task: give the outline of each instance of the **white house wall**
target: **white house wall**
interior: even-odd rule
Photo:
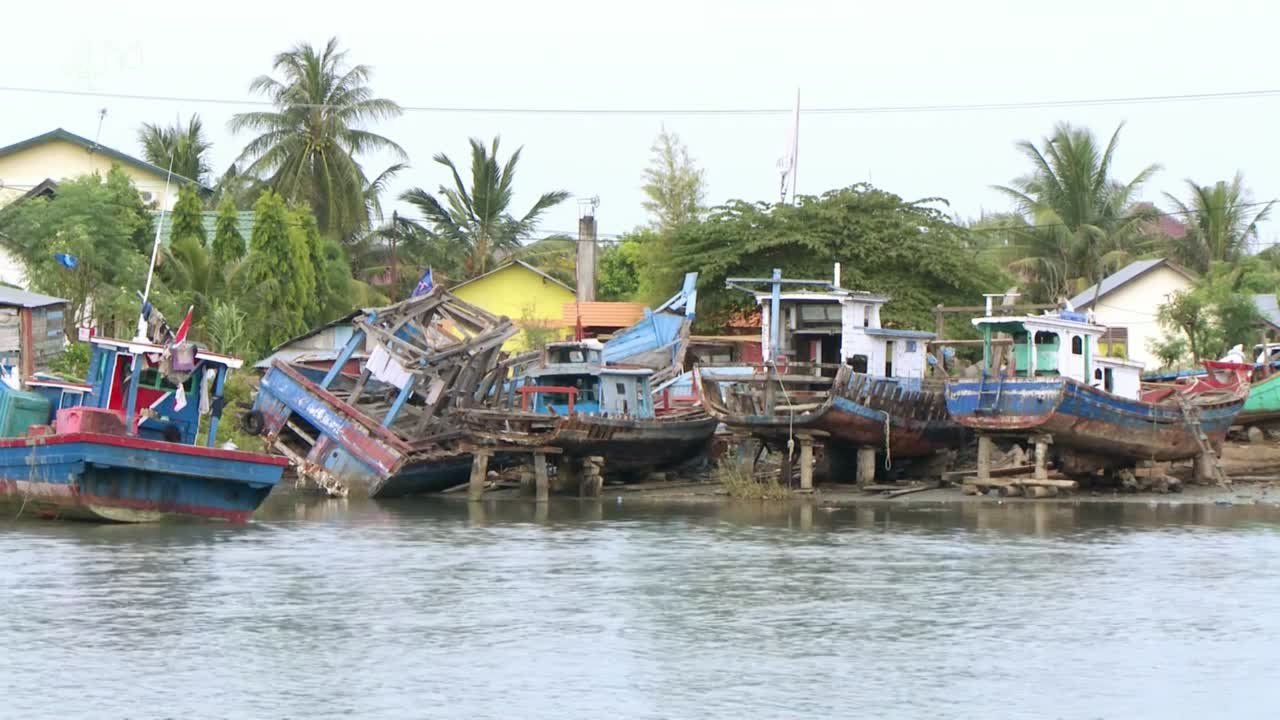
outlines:
[[[1174,293],[1190,289],[1192,281],[1179,272],[1162,265],[1148,272],[1110,293],[1100,298],[1093,310],[1096,323],[1100,325],[1128,328],[1128,359],[1144,363],[1147,369],[1153,369],[1159,366],[1160,362],[1150,347],[1152,343],[1166,340],[1169,334],[1160,325],[1157,319],[1159,307],[1167,302]]]

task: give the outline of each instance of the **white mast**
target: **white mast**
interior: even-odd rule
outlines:
[[[156,229],[147,277],[143,294],[136,334],[134,342],[147,342],[145,308],[149,300],[149,294],[153,278],[164,220],[169,189],[172,176],[173,156],[171,156],[163,195],[161,197],[161,210]]]

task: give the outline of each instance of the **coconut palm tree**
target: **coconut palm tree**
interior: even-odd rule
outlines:
[[[1010,227],[1019,257],[1009,266],[1021,275],[1044,280],[1045,290],[1058,286],[1055,292],[1069,293],[1096,282],[1131,258],[1155,214],[1154,207],[1137,205],[1134,201],[1142,185],[1160,168],[1156,164],[1146,166],[1127,183],[1112,178],[1111,169],[1123,123],[1115,130],[1105,148],[1101,148],[1090,130],[1063,123],[1039,147],[1031,141],[1021,141],[1016,146],[1033,164],[1032,172],[1009,185],[995,188],[1013,199],[1026,222],[1025,228]],[[1051,279],[1044,273],[1052,267],[1061,276]]]
[[[172,161],[172,170],[174,174],[203,183],[211,169],[205,156],[212,146],[204,137],[202,123],[198,115],[194,114],[184,126],[180,121],[170,126],[162,126],[145,122],[138,132],[138,140],[142,148],[143,157],[156,166],[168,169]]]
[[[1234,262],[1248,253],[1250,244],[1258,238],[1258,224],[1268,217],[1275,201],[1262,204],[1251,202],[1251,196],[1245,187],[1242,174],[1237,173],[1232,180],[1202,186],[1189,179],[1185,181],[1190,191],[1189,199],[1184,201],[1169,193],[1165,194],[1176,214],[1181,216],[1187,231],[1183,238],[1162,238],[1160,243],[1167,255],[1184,266],[1206,274],[1214,262]]]
[[[490,270],[503,258],[518,253],[523,247],[522,242],[533,234],[542,213],[569,198],[569,192],[558,191],[543,193],[527,212],[518,219],[508,212],[512,201],[514,177],[522,149],[514,151],[503,165],[498,162],[499,138],[494,137],[489,149],[477,138],[471,138],[471,177],[469,186],[465,183],[454,162],[445,154],[437,154],[433,159],[450,170],[454,187],[439,186],[438,197],[420,188],[413,188],[402,194],[401,199],[413,205],[422,213],[425,223],[419,227],[430,237],[442,241],[456,250],[461,259],[460,267],[454,269],[454,279],[474,277]]]
[[[365,193],[368,182],[356,156],[381,150],[405,158],[403,149],[388,138],[365,129],[366,124],[399,116],[401,108],[390,100],[375,97],[368,83],[372,71],[366,65],[347,66],[345,51],[340,51],[335,37],[320,49],[304,43],[274,57],[273,68],[280,77],[262,76],[251,82],[250,91],[266,95],[275,106],[274,110],[236,114],[229,124],[232,131],[250,130],[261,133],[247,144],[239,159],[248,163],[245,173],[260,176],[288,201],[303,201],[311,205],[322,232],[345,236],[370,225]]]

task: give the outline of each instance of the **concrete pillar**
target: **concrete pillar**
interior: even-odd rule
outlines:
[[[598,497],[602,494],[603,486],[603,476],[604,458],[599,456],[591,456],[583,459],[583,464],[579,489],[580,497]]]
[[[468,494],[469,500],[476,501],[481,499],[484,493],[487,478],[488,464],[491,454],[490,450],[478,450],[473,455],[473,459],[469,481]]]
[[[798,438],[800,445],[800,490],[812,490],[813,486],[814,457],[813,450],[813,439],[809,436],[805,435]]]
[[[1045,436],[1034,437],[1034,477],[1037,479],[1048,479],[1048,474],[1047,464],[1048,460],[1050,438]]]
[[[547,502],[549,498],[549,481],[546,455],[542,453],[534,453],[534,460],[535,488],[536,502]]]
[[[857,468],[856,481],[859,486],[863,486],[875,483],[876,459],[876,452],[875,448],[869,447],[862,447],[858,449],[857,458]]]
[[[981,480],[989,480],[991,468],[993,444],[991,437],[984,435],[979,435],[978,440],[977,463],[977,477]]]

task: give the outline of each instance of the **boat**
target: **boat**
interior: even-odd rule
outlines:
[[[659,415],[654,412],[653,368],[634,365],[611,364],[604,361],[606,345],[596,340],[580,340],[547,344],[534,367],[526,368],[513,393],[519,400],[509,406],[470,410],[464,415],[475,436],[504,445],[556,448],[566,458],[603,457],[605,472],[617,476],[675,466],[705,453],[718,423],[699,408],[686,408]]]
[[[1280,343],[1256,344],[1253,349],[1256,356],[1249,394],[1241,410],[1234,423],[1245,427],[1273,425],[1280,420]],[[1176,380],[1203,376],[1205,372],[1204,368],[1199,369],[1144,375],[1144,379],[1156,382],[1167,382]]]
[[[762,364],[699,368],[700,394],[704,408],[733,431],[748,434],[775,449],[786,449],[799,436],[808,440],[821,439],[830,455],[863,454],[861,483],[870,482],[868,456],[877,451],[888,468],[896,460],[928,458],[941,451],[966,445],[972,438],[969,430],[950,420],[946,413],[943,380],[926,377],[926,347],[933,333],[882,327],[880,310],[890,299],[883,295],[840,288],[838,265],[834,280],[784,280],[779,270],[767,279],[731,279],[728,285],[751,293],[762,311]]]
[[[1252,364],[1225,362],[1206,362],[1206,373],[1163,383],[1141,383],[1142,363],[1100,355],[1098,341],[1107,329],[1092,323],[1086,315],[1061,309],[1036,316],[985,316],[973,320],[981,335],[985,352],[979,377],[950,380],[946,393],[947,410],[955,420],[978,433],[982,444],[995,437],[1024,438],[1044,445],[1064,472],[1079,473],[1130,466],[1143,461],[1169,461],[1208,457],[1216,452],[1249,393]],[[1002,333],[1011,339],[1010,351],[995,342]]]
[[[178,518],[197,518],[246,523],[280,479],[287,462],[269,455],[219,447],[214,444],[224,402],[223,389],[228,372],[241,366],[241,360],[183,343],[163,345],[143,340],[128,341],[93,336],[89,375],[85,383],[69,382],[49,376],[30,377],[21,388],[0,385],[0,501],[16,515],[121,522],[147,522]],[[209,417],[206,432],[200,433],[201,417]]]
[[[244,431],[263,437],[275,452],[289,459],[305,485],[339,497],[358,493],[374,498],[391,498],[440,491],[467,481],[473,458],[464,429],[452,418],[456,410],[477,404],[496,390],[497,379],[507,374],[509,361],[502,353],[501,344],[518,332],[513,323],[467,303],[438,287],[387,307],[365,310],[353,319],[353,336],[327,367],[299,367],[277,358],[264,374],[251,411],[244,415]],[[353,379],[346,371],[358,356],[360,373]]]

